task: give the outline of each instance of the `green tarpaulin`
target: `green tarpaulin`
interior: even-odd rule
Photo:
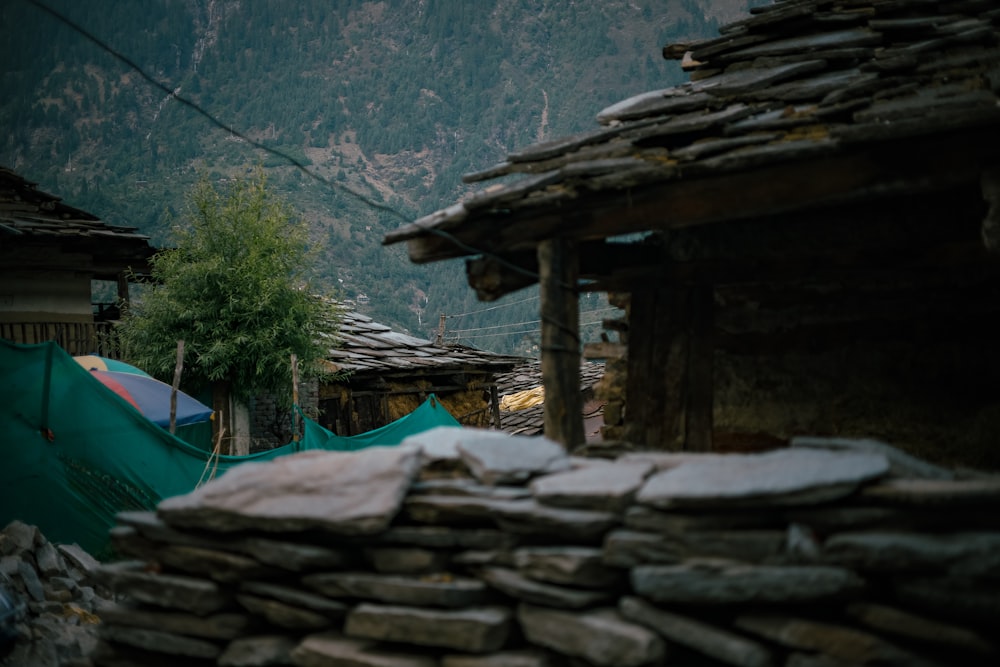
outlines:
[[[351,437],[339,437],[306,417],[303,439],[273,450],[242,457],[228,456],[212,458],[210,453],[179,439],[147,419],[99,381],[56,344],[19,345],[0,339],[0,523],[0,527],[15,519],[38,526],[51,542],[77,543],[96,556],[107,554],[109,529],[114,525],[114,514],[126,510],[152,510],[161,499],[190,492],[214,470],[216,477],[237,464],[270,460],[288,454],[313,449],[351,451],[377,445],[398,445],[405,437],[439,426],[460,426],[433,395],[410,415],[374,431]]]

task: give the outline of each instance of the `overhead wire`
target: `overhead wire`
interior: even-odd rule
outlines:
[[[345,193],[371,208],[388,213],[405,223],[414,225],[427,232],[445,239],[466,253],[490,257],[510,270],[537,280],[539,275],[500,256],[464,243],[453,235],[435,227],[421,224],[388,205],[374,200],[341,183],[330,180],[308,169],[305,164],[293,156],[257,141],[219,120],[195,102],[181,95],[152,76],[130,58],[112,47],[77,23],[38,0],[23,0],[29,4],[53,17],[95,44],[102,50],[125,64],[150,84],[181,104],[191,109],[206,119],[213,125],[230,133],[257,149],[285,160],[307,176],[323,185]]]

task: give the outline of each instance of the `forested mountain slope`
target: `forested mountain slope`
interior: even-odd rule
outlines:
[[[493,305],[477,303],[465,284],[462,264],[412,266],[401,247],[383,248],[379,242],[387,230],[456,201],[467,189],[460,175],[488,167],[519,146],[595,127],[594,114],[610,103],[639,92],[679,84],[685,78],[675,62],[663,60],[659,52],[665,43],[714,36],[719,23],[741,17],[750,3],[743,0],[475,0],[159,0],[139,3],[104,0],[1,0],[0,5],[0,56],[2,83],[0,161],[49,191],[113,224],[136,226],[163,245],[192,183],[202,175],[223,180],[263,164],[271,183],[309,222],[323,260],[316,270],[346,298],[368,297],[358,308],[385,323],[432,338],[442,315],[476,314],[447,319],[449,331],[462,332],[464,342],[503,352],[529,349],[538,305],[527,292]],[[583,302],[582,310],[601,308],[600,298]]]

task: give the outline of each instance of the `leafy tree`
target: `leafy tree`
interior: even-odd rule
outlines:
[[[172,227],[175,247],[158,253],[152,260],[153,282],[126,314],[120,329],[127,359],[163,379],[173,377],[178,339],[185,340],[185,385],[192,388],[227,386],[233,397],[243,402],[262,393],[272,394],[288,405],[291,394],[291,353],[296,354],[304,377],[319,374],[324,353],[323,335],[334,333],[337,318],[330,301],[315,291],[309,269],[312,254],[306,222],[295,219],[287,203],[269,193],[263,171],[259,169],[250,177],[233,181],[221,192],[204,177],[190,191],[185,224]]]

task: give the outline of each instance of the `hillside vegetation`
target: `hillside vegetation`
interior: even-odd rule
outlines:
[[[467,190],[460,175],[491,166],[516,147],[595,127],[594,115],[607,105],[638,92],[675,85],[685,80],[679,67],[659,54],[664,43],[715,36],[719,22],[740,17],[748,3],[740,0],[604,0],[595,3],[558,0],[336,0],[161,0],[154,2],[47,0],[43,3],[91,35],[93,40],[38,6],[44,0],[6,0],[0,4],[0,60],[3,64],[0,121],[7,131],[0,148],[0,163],[39,183],[41,188],[114,224],[136,226],[162,245],[183,209],[185,194],[201,175],[227,180],[262,164],[272,185],[308,222],[322,260],[316,269],[345,298],[368,297],[358,308],[378,320],[423,337],[433,337],[441,315],[475,314],[448,319],[448,330],[465,330],[463,342],[498,351],[529,351],[532,337],[513,332],[537,328],[537,301],[523,292],[487,309],[466,286],[461,262],[419,267],[408,262],[404,248],[380,246],[385,231],[458,200]],[[595,296],[584,300],[582,310],[599,310],[603,302]],[[144,73],[175,94],[175,98],[146,79]],[[140,72],[107,49],[131,61]]]

